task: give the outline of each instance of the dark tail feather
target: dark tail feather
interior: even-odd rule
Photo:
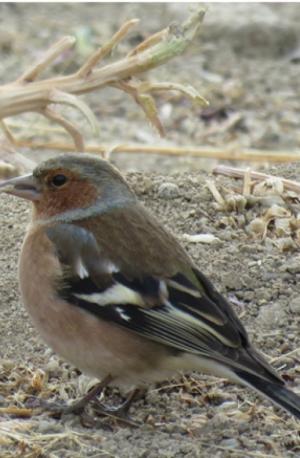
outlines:
[[[267,397],[276,404],[300,419],[300,396],[296,394],[288,389],[282,384],[270,381],[267,380],[248,372],[240,370],[235,369],[234,371],[239,378],[244,381],[244,383],[265,395]]]

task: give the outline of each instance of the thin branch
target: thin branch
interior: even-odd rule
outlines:
[[[168,82],[154,83],[147,82],[139,84],[139,92],[153,92],[160,91],[173,90],[181,93],[186,96],[192,100],[192,102],[196,103],[202,106],[208,106],[209,102],[196,91],[192,86],[188,85],[183,85],[178,83]]]
[[[42,114],[47,118],[61,125],[70,135],[73,138],[74,144],[78,152],[80,152],[84,151],[84,143],[83,138],[80,132],[77,127],[73,125],[73,124],[58,113],[48,107],[45,110],[41,111],[41,115]]]
[[[3,120],[0,120],[0,124],[5,136],[9,143],[12,143],[10,144],[15,145],[16,143],[16,141],[13,134],[12,133],[10,129],[7,125]]]
[[[188,146],[184,147],[166,146],[156,146],[141,144],[121,144],[114,147],[114,153],[122,153],[139,154],[137,153],[154,154],[179,157],[184,156],[215,159],[237,161],[272,163],[300,162],[300,152],[290,153],[278,151],[278,152],[258,150],[251,150],[241,151],[237,154],[233,154],[232,150],[225,150],[220,148],[206,147],[193,148]],[[75,150],[73,144],[62,142],[47,142],[35,143],[24,139],[16,141],[18,146],[34,149],[54,149],[67,152]],[[86,145],[85,151],[89,152],[102,154],[112,148],[108,145]],[[220,173],[216,167],[216,173]]]
[[[39,81],[33,81],[56,57],[73,44],[73,39],[69,37],[64,38],[54,45],[39,62],[22,75],[17,81],[0,87],[0,115],[1,119],[21,113],[33,111],[38,112],[45,109],[53,100],[53,94],[62,94],[58,103],[69,103],[72,97],[99,89],[109,85],[126,82],[131,78],[159,66],[180,55],[189,47],[191,42],[198,32],[205,13],[202,9],[192,15],[190,19],[181,26],[173,26],[168,28],[166,32],[155,34],[153,41],[149,38],[131,55],[100,68],[95,68],[96,64],[121,40],[137,20],[127,22],[104,47],[94,53],[81,68],[80,70],[70,75],[50,78]],[[148,117],[153,113],[153,107],[149,103],[149,97],[145,102],[139,93],[137,99]],[[81,106],[81,110],[86,116],[89,112]],[[66,101],[66,93],[69,97],[69,102]],[[71,105],[76,106],[74,98]],[[91,113],[88,118],[91,122]],[[61,99],[63,93],[65,100]],[[144,108],[148,103],[148,108]],[[158,128],[158,123],[154,124]]]
[[[54,89],[49,95],[49,103],[52,103],[68,105],[77,108],[84,116],[88,121],[91,127],[94,134],[98,134],[98,124],[94,114],[87,104],[75,96],[66,92],[60,91]]]
[[[81,67],[77,73],[78,78],[83,78],[87,76],[97,64],[109,54],[110,54],[113,49],[128,33],[132,27],[139,23],[139,19],[133,19],[128,21],[124,24],[121,27],[111,39],[105,44],[101,47],[93,54],[90,57],[85,64]]]
[[[23,83],[29,83],[35,80],[51,63],[55,61],[56,58],[64,52],[72,47],[76,41],[75,37],[69,36],[65,36],[56,43],[52,45],[45,55],[43,55],[40,61],[36,63],[25,72],[16,82]]]
[[[216,187],[214,181],[210,180],[206,180],[206,184],[208,188],[212,194],[216,201],[219,205],[224,206],[225,202],[224,198],[222,196]]]
[[[142,52],[149,48],[158,43],[164,38],[168,35],[168,28],[165,29],[152,35],[146,39],[127,54],[127,57],[130,57]]]
[[[289,352],[276,357],[274,357],[269,361],[271,365],[272,364],[279,361],[296,354],[300,354],[300,347],[297,348]]]
[[[250,168],[247,168],[245,171],[243,186],[243,195],[246,196],[250,195],[251,189],[251,173]]]
[[[164,129],[162,124],[159,118],[158,113],[154,99],[150,95],[141,93],[139,90],[139,85],[135,85],[124,81],[119,81],[121,82],[114,83],[110,86],[123,90],[132,96],[138,105],[140,105],[147,117],[153,127],[155,127],[161,136],[164,136]]]
[[[252,179],[259,181],[263,181],[271,178],[275,178],[275,176],[270,175],[258,172],[245,170],[231,167],[221,165],[214,168],[213,173],[215,174],[219,174],[231,177],[238,178],[244,178],[246,174],[249,174]],[[276,176],[276,178],[281,180],[285,188],[296,192],[300,192],[300,184],[294,181],[286,179]],[[300,159],[300,154],[298,159]]]

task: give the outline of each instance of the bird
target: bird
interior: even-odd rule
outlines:
[[[173,234],[167,229],[145,208],[118,169],[106,160],[87,153],[70,153],[51,158],[36,166],[32,173],[0,183],[0,191],[32,202],[32,217],[23,242],[18,267],[21,298],[35,326],[46,343],[57,353],[84,373],[101,381],[80,400],[65,409],[69,412],[82,412],[87,402],[95,398],[109,385],[132,391],[121,407],[127,410],[140,388],[168,379],[179,373],[195,371],[207,373],[248,387],[300,419],[300,396],[288,388],[282,378],[251,343],[246,330],[226,298],[220,294],[210,281],[200,270]]]

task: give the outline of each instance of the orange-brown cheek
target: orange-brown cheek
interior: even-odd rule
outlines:
[[[95,186],[84,182],[78,183],[70,183],[62,188],[54,189],[49,189],[44,192],[42,198],[38,201],[34,203],[36,211],[38,217],[46,216],[48,217],[63,213],[66,211],[78,208],[86,208],[94,204],[99,194]]]

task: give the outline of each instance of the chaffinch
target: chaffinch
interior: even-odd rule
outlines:
[[[196,370],[227,378],[235,382],[251,387],[300,419],[300,397],[286,388],[284,382],[250,343],[245,329],[227,301],[218,293],[210,282],[199,270],[175,238],[142,205],[119,172],[106,161],[89,154],[68,154],[47,161],[36,167],[32,174],[9,180],[0,185],[1,191],[30,200],[33,204],[32,220],[24,240],[19,263],[19,277],[22,299],[35,325],[46,342],[52,349],[85,373],[105,380],[83,399],[89,400],[108,383],[126,387],[139,387],[173,376],[176,372]]]

